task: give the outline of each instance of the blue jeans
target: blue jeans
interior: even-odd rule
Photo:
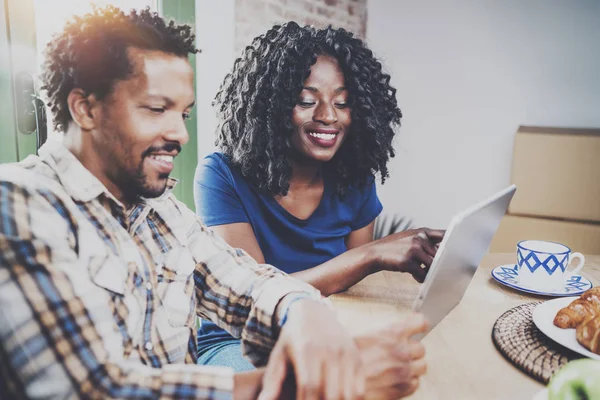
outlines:
[[[197,362],[198,365],[224,366],[233,368],[236,373],[254,370],[255,368],[242,354],[240,340],[234,339],[230,339],[199,348],[199,356]]]

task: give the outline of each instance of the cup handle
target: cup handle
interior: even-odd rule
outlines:
[[[579,258],[580,260],[579,264],[572,270],[567,273],[571,276],[577,274],[583,267],[585,262],[585,258],[583,254],[578,252],[574,252],[569,259],[569,263],[575,258]]]

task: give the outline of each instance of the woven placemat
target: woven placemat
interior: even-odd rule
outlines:
[[[537,328],[532,320],[532,312],[540,302],[534,302],[520,305],[509,310],[500,316],[494,325],[492,332],[492,339],[499,352],[510,362],[525,373],[542,383],[547,384],[551,377],[556,372],[564,365],[573,359],[582,358],[582,356],[564,347],[547,337]]]

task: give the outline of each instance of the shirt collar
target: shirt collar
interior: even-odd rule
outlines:
[[[102,194],[115,201],[117,204],[121,204],[95,176],[76,158],[60,140],[48,140],[38,151],[40,159],[50,166],[55,172],[68,195],[76,201],[87,202],[94,200]],[[175,178],[169,177],[167,182],[167,186],[164,193],[156,199],[150,199],[154,202],[163,203],[173,190],[179,181]],[[147,199],[141,198],[142,202],[146,202]]]

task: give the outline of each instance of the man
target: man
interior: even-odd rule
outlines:
[[[408,337],[426,328],[422,317],[355,341],[348,336],[316,289],[284,275],[268,265],[259,265],[244,252],[230,248],[170,193],[177,181],[169,177],[175,158],[189,138],[183,123],[194,103],[193,72],[186,55],[195,51],[190,27],[168,24],[148,10],[126,15],[112,6],[71,21],[48,45],[42,78],[56,129],[65,132],[62,142],[49,142],[39,150],[40,156],[0,167],[0,375],[2,394],[12,398],[256,398],[274,399],[285,395],[291,381],[296,384],[296,398],[355,399],[366,395],[388,398],[413,392],[425,369],[422,346]],[[242,339],[246,354],[255,364],[267,366],[250,373],[234,375],[228,369],[196,366],[195,315],[212,320]]]

